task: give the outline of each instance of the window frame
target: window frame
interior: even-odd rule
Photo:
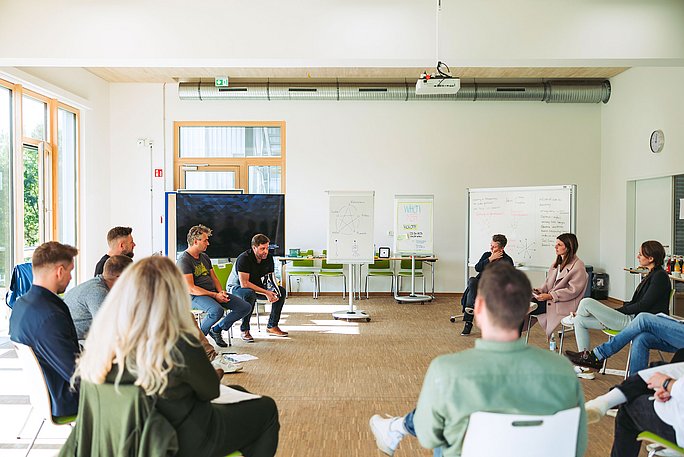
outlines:
[[[181,182],[182,166],[200,166],[209,172],[212,168],[239,167],[239,173],[237,181],[239,187],[245,194],[249,193],[249,166],[281,166],[281,178],[280,193],[285,194],[286,148],[286,121],[174,121],[174,190],[178,190]],[[192,157],[180,158],[180,131],[181,127],[279,127],[281,138],[281,152],[280,157]]]
[[[59,177],[58,110],[62,109],[75,115],[75,174],[76,178],[75,195],[76,228],[75,232],[76,244],[79,238],[81,215],[80,180],[81,164],[81,125],[80,110],[55,98],[51,98],[34,90],[28,89],[21,84],[0,79],[0,86],[12,91],[12,132],[11,179],[11,195],[10,209],[13,220],[13,229],[10,234],[10,238],[12,245],[12,265],[16,264],[24,256],[23,235],[24,230],[23,191],[23,161],[18,159],[17,154],[27,145],[48,150],[51,156],[50,165],[50,208],[44,208],[44,215],[50,214],[50,221],[46,231],[43,235],[43,242],[57,239],[59,230]],[[46,103],[47,107],[47,119],[45,141],[23,136],[23,99],[24,95]]]

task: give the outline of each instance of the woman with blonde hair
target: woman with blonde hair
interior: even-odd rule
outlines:
[[[277,450],[279,425],[277,407],[271,398],[266,397],[230,404],[214,404],[209,401],[219,396],[219,380],[197,338],[197,330],[192,320],[189,295],[181,273],[167,257],[147,257],[126,270],[109,294],[93,323],[77,366],[74,377],[85,383],[135,384],[147,395],[156,398],[155,408],[176,430],[179,447],[178,456],[224,456],[239,449],[245,457],[271,457]]]

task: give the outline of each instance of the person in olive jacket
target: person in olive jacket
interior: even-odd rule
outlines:
[[[75,377],[80,379],[82,385],[89,383],[132,384],[139,386],[144,393],[155,400],[155,410],[168,421],[176,432],[179,447],[177,456],[224,456],[239,450],[246,457],[273,457],[277,451],[279,428],[278,411],[274,400],[266,396],[235,403],[212,403],[220,394],[220,381],[197,337],[197,330],[190,312],[190,300],[187,287],[181,273],[167,257],[153,256],[139,261],[124,272],[95,318],[81,357],[78,361]]]

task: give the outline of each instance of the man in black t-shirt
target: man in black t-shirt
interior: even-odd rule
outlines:
[[[238,256],[227,282],[227,289],[233,294],[244,299],[254,308],[257,297],[267,298],[271,304],[271,311],[267,327],[267,333],[274,336],[284,337],[289,334],[277,327],[285,300],[286,291],[283,287],[279,286],[272,280],[265,280],[265,278],[273,277],[274,269],[274,261],[272,256],[269,252],[269,238],[262,234],[257,234],[252,238],[251,248]],[[243,341],[254,342],[254,340],[250,333],[249,315],[243,319],[241,327]]]
[[[131,227],[126,227],[118,226],[109,230],[107,235],[108,251],[97,263],[95,268],[94,277],[103,274],[104,266],[105,262],[111,257],[118,255],[124,255],[133,259],[134,254],[133,252],[136,245],[133,240]]]
[[[246,316],[249,317],[251,310],[250,304],[241,298],[228,293],[224,290],[213,269],[210,258],[205,252],[209,244],[208,239],[212,232],[210,228],[202,225],[198,225],[190,228],[187,237],[188,249],[181,254],[177,261],[177,265],[187,282],[192,301],[192,306],[205,312],[206,316],[202,321],[200,326],[201,330],[205,335],[209,334],[220,348],[228,346],[223,339],[221,332],[229,330],[234,323]],[[231,310],[224,318],[225,309]]]

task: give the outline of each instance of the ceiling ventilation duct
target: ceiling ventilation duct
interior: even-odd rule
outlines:
[[[518,84],[504,83],[462,83],[459,92],[454,94],[415,95],[415,83],[308,83],[241,83],[228,87],[216,88],[213,83],[203,82],[179,82],[179,99],[184,100],[353,100],[402,101],[535,101],[551,103],[608,103],[612,91],[609,81],[556,81]]]

